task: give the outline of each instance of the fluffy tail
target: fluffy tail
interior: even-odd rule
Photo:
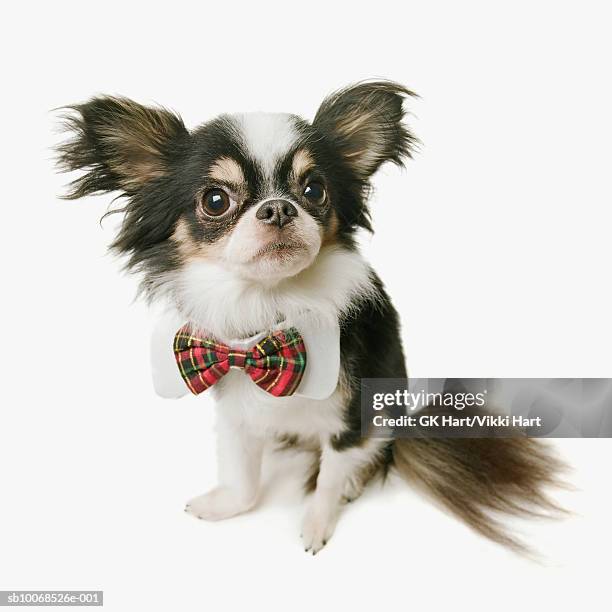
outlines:
[[[423,438],[395,439],[393,446],[393,462],[403,479],[421,486],[445,507],[479,533],[518,552],[531,553],[529,547],[508,533],[500,521],[500,515],[551,517],[562,515],[564,511],[546,496],[544,490],[550,486],[564,486],[559,477],[566,467],[549,448],[536,439],[524,437],[490,438]]]

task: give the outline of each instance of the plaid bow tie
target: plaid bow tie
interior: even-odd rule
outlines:
[[[174,353],[181,374],[192,393],[199,394],[213,385],[225,375],[232,366],[242,368],[260,388],[274,396],[287,396],[293,394],[301,381],[306,365],[306,352],[303,339],[296,328],[273,332],[247,351],[234,349],[211,338],[193,336],[187,324],[176,333],[174,343]]]

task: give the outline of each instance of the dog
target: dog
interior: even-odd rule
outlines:
[[[398,317],[380,278],[360,254],[356,238],[359,230],[373,231],[367,201],[372,177],[385,162],[401,165],[414,154],[418,141],[405,123],[405,103],[415,95],[408,89],[391,81],[368,81],[349,86],[326,97],[311,122],[292,114],[251,113],[220,116],[190,131],[178,115],[164,108],[146,107],[126,98],[103,96],[66,108],[62,123],[72,136],[57,148],[61,170],[84,172],[71,183],[66,198],[75,199],[92,194],[118,192],[124,201],[122,224],[110,249],[127,258],[126,268],[141,275],[140,289],[150,302],[163,305],[165,314],[153,337],[153,381],[160,395],[171,397],[212,388],[217,410],[219,486],[187,503],[186,512],[204,520],[222,520],[248,511],[257,503],[263,449],[270,441],[309,448],[314,463],[305,485],[310,494],[301,532],[305,550],[317,554],[330,540],[344,504],[358,497],[369,481],[393,468],[407,481],[420,486],[482,535],[516,549],[523,546],[492,517],[495,512],[523,513],[527,506],[553,507],[542,488],[555,482],[560,465],[545,447],[528,438],[462,439],[384,439],[361,436],[360,381],[365,378],[407,378]]]

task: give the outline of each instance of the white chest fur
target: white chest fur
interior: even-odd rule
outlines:
[[[332,435],[342,430],[342,415],[344,403],[341,390],[337,389],[329,398],[321,400],[297,396],[278,398],[270,395],[255,385],[243,372],[232,370],[212,389],[217,405],[217,409],[236,424],[264,437],[287,434],[296,434],[303,438],[317,438],[322,435]]]

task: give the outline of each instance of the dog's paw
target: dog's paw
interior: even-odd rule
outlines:
[[[216,521],[226,519],[248,511],[254,506],[255,500],[244,498],[228,488],[218,487],[203,495],[193,498],[186,504],[185,511],[197,518],[210,521]]]
[[[311,504],[302,522],[302,531],[301,535],[305,551],[310,552],[314,555],[318,553],[327,543],[333,534],[337,519],[336,514],[320,508],[316,504]]]

